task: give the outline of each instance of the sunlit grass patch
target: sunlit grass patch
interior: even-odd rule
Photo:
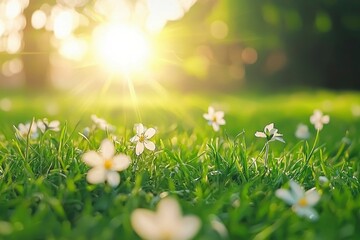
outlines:
[[[301,93],[295,92],[275,95],[248,93],[210,94],[196,93],[151,96],[150,94],[139,95],[137,100],[141,119],[127,96],[109,95],[100,97],[54,94],[50,96],[24,96],[20,94],[0,94],[12,102],[10,111],[0,111],[0,238],[13,239],[70,239],[111,239],[115,238],[138,239],[145,234],[166,236],[184,236],[177,232],[169,232],[159,225],[159,233],[148,233],[149,229],[135,230],[130,218],[136,209],[146,209],[145,214],[156,211],[162,199],[172,198],[179,206],[183,217],[194,216],[202,223],[200,228],[188,232],[195,235],[195,239],[305,239],[356,239],[360,234],[357,224],[360,220],[359,147],[360,118],[352,113],[352,105],[360,103],[360,96],[356,93],[339,93],[325,92]],[[219,129],[208,124],[209,119],[203,118],[209,106],[213,106],[225,120]],[[315,109],[319,109],[331,119],[318,131],[309,120]],[[34,123],[39,129],[36,139],[24,134],[16,134],[19,123]],[[297,139],[295,133],[299,123],[308,125],[309,137],[305,140]],[[93,167],[101,167],[101,172],[109,173],[112,177],[94,178],[88,176],[90,168],[86,163]],[[118,166],[115,158],[119,154],[130,161],[130,165]],[[182,221],[175,207],[165,219]],[[313,187],[319,195],[308,197],[304,193]],[[275,194],[280,189],[290,189],[296,188],[290,193]],[[256,138],[256,131],[262,132],[265,125],[264,135],[265,139]],[[57,109],[56,113],[47,110],[48,102]],[[50,127],[51,122],[60,121],[59,129]],[[309,210],[316,218],[309,219]],[[273,140],[280,137],[285,143]]]

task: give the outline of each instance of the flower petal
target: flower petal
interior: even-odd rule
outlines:
[[[266,125],[264,129],[265,134],[266,133],[271,131],[274,127],[274,123],[269,123],[271,124]]]
[[[221,119],[224,118],[224,112],[222,111],[217,111],[215,114],[215,115],[217,119]]]
[[[303,197],[305,193],[302,187],[296,182],[292,180],[290,182],[290,186],[293,194],[294,194],[295,199],[297,200]]]
[[[220,127],[218,126],[220,125],[215,122],[214,123],[213,121],[212,126],[214,130],[215,131],[219,131]]]
[[[175,235],[174,238],[175,239],[193,239],[193,238],[199,230],[201,226],[201,222],[199,218],[196,216],[189,215],[184,217],[183,217],[179,223],[179,225],[176,230],[177,230]]]
[[[285,143],[284,139],[280,137],[274,137],[275,140]]]
[[[314,125],[315,129],[320,130],[322,130],[323,126],[323,123],[319,121],[320,122],[315,122]]]
[[[295,204],[296,201],[290,192],[291,191],[289,191],[285,189],[278,189],[277,191],[276,189],[275,195],[279,198],[286,202],[287,204],[291,205]]]
[[[155,149],[155,144],[153,142],[149,141],[144,141],[144,146],[149,150],[154,151]]]
[[[154,128],[150,128],[146,130],[144,134],[145,138],[148,139],[149,139],[155,135],[156,131]]]
[[[140,142],[137,142],[136,147],[136,155],[140,155],[144,150],[144,144]]]
[[[104,159],[110,159],[114,156],[115,152],[115,149],[113,143],[108,139],[104,139],[106,140],[103,140],[100,147],[101,153]]]
[[[111,186],[114,187],[118,186],[120,182],[120,176],[118,172],[112,171],[107,171],[106,178],[107,183]]]
[[[103,163],[103,159],[102,158],[97,152],[93,151],[90,151],[83,154],[82,159],[86,164],[92,167],[95,167],[102,164]]]
[[[203,114],[203,117],[207,120],[212,120],[211,114],[210,116],[208,113],[204,113],[206,114]]]
[[[330,117],[327,115],[323,115],[325,116],[322,116],[321,120],[323,124],[328,124],[330,121]]]
[[[161,226],[159,225],[157,221],[157,217],[155,213],[149,210],[145,209],[137,209],[132,212],[131,217],[131,224],[135,232],[143,239],[153,240],[154,239],[161,239]]]
[[[129,166],[131,161],[129,157],[127,155],[123,154],[120,154],[113,157],[113,165],[112,170],[119,171],[121,171],[127,169]]]
[[[258,130],[255,134],[256,137],[265,138],[267,137],[265,133],[263,132],[259,132]]]
[[[38,120],[37,122],[37,126],[40,130],[43,134],[44,133],[46,129],[46,127],[43,121],[42,120]]]
[[[53,120],[55,121],[51,121],[49,125],[49,128],[54,131],[59,131],[60,129],[59,130],[60,122],[57,120]]]
[[[172,220],[179,219],[181,216],[181,211],[180,207],[178,203],[175,199],[168,197],[169,198],[165,198],[160,201],[157,207],[157,211],[159,219],[161,219],[162,222],[167,222]]]
[[[319,216],[318,215],[318,214],[315,209],[311,208],[312,207],[307,207],[303,208],[298,206],[294,206],[293,209],[299,216],[304,216],[311,220],[317,220]]]
[[[139,137],[140,136],[136,135],[130,139],[130,142],[134,143],[139,141]]]
[[[106,179],[106,170],[104,168],[100,167],[95,167],[91,169],[90,169],[87,174],[87,181],[92,184],[94,184],[103,183]]]
[[[211,117],[212,116],[215,114],[215,109],[211,106],[209,106],[208,109],[208,113]]]
[[[226,123],[224,119],[220,119],[216,122],[220,125],[225,125],[225,123]]]
[[[143,133],[144,132],[144,128],[143,124],[139,123],[135,125],[136,133],[139,135]]]
[[[319,194],[316,190],[316,188],[313,188],[309,190],[305,193],[306,200],[309,206],[313,206],[320,200],[320,196]]]

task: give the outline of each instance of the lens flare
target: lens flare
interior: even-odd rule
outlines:
[[[127,73],[142,69],[148,61],[150,56],[150,44],[144,33],[140,30],[128,25],[101,25],[94,30],[93,35],[94,47],[96,55],[103,65],[110,70],[114,72],[125,72]]]

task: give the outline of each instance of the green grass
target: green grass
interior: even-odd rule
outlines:
[[[220,235],[212,228],[211,221],[215,218],[226,226],[229,239],[360,239],[360,185],[358,180],[360,168],[360,118],[352,115],[351,106],[360,104],[360,94],[355,92],[340,92],[314,91],[273,94],[248,93],[226,94],[173,94],[153,95],[145,93],[137,99],[137,110],[127,94],[86,95],[58,94],[39,95],[0,92],[0,101],[4,96],[12,100],[12,109],[8,112],[0,111],[0,239],[139,239],[130,224],[130,213],[138,207],[154,209],[165,192],[178,200],[185,214],[194,214],[200,217],[203,225],[195,239],[221,239]],[[93,112],[115,126],[116,146],[117,151],[131,156],[132,163],[128,169],[120,173],[121,181],[118,187],[112,188],[105,184],[93,185],[86,182],[86,174],[89,168],[80,159],[84,152],[98,149],[103,138],[112,138],[112,134],[97,130],[86,139],[79,132],[92,124],[90,117]],[[281,187],[288,188],[289,179],[294,179],[306,189],[316,187],[321,194],[321,199],[315,208],[321,217],[314,222],[296,215],[289,206],[275,196],[275,191]],[[44,117],[61,120],[61,132],[46,132],[34,141],[16,138],[13,126]],[[138,158],[134,152],[134,146],[129,140],[134,134],[133,125],[141,121],[145,126],[155,127],[158,131],[154,138],[157,148],[155,152],[146,151]],[[265,167],[262,151],[265,141],[254,136],[255,131],[262,130],[271,121],[283,135],[286,143],[274,142],[270,144],[269,167]],[[316,133],[308,118],[317,107],[331,116],[330,124],[324,126],[314,151],[307,164],[306,159],[313,144]],[[201,116],[210,104],[225,111],[226,125],[216,134]],[[307,124],[312,134],[308,141],[297,140],[293,134],[299,122]],[[53,116],[47,112],[48,104],[58,106]],[[330,181],[328,186],[319,182],[319,176],[326,176]]]

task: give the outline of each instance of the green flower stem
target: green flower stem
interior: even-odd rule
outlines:
[[[308,165],[311,158],[312,157],[315,150],[315,148],[318,142],[319,138],[319,134],[320,130],[318,128],[317,131],[315,139],[312,147],[309,153],[306,157],[306,159],[305,164],[300,172],[303,172],[306,166]]]
[[[266,142],[265,147],[266,147],[265,150],[265,155],[264,160],[265,164],[265,168],[268,168],[268,160],[269,146],[269,142]]]

